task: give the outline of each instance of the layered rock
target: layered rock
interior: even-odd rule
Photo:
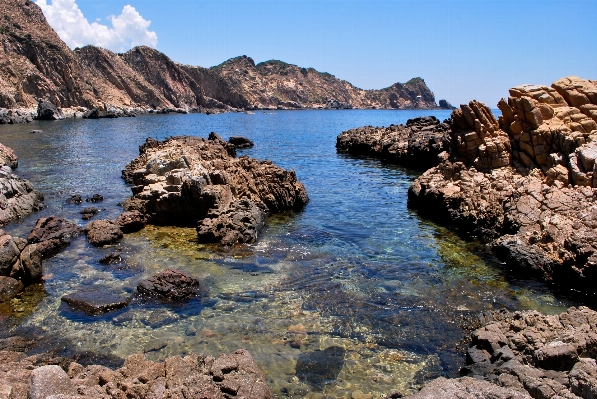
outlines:
[[[140,147],[140,156],[131,162],[122,173],[125,180],[134,184],[132,188],[134,196],[125,203],[126,210],[137,210],[146,215],[150,223],[183,226],[197,226],[201,239],[228,245],[239,242],[253,242],[256,238],[266,214],[300,208],[309,201],[304,187],[297,179],[294,171],[287,171],[276,166],[270,161],[258,161],[245,156],[236,158],[234,146],[223,141],[213,133],[208,140],[195,137],[173,137],[161,142],[150,139]]]
[[[376,157],[388,162],[394,163],[413,168],[424,170],[437,165],[437,157],[439,153],[448,149],[449,138],[448,134],[449,126],[446,122],[440,123],[434,116],[420,117],[408,120],[406,124],[381,128],[369,126],[349,130],[344,132],[337,137],[336,148],[340,151],[345,151],[354,155],[368,155]]]
[[[91,398],[120,399],[130,397],[145,399],[160,397],[167,398],[189,398],[193,397],[210,399],[241,398],[270,399],[274,397],[265,381],[265,377],[247,350],[238,350],[230,354],[222,354],[217,358],[204,355],[190,354],[184,357],[176,356],[168,358],[163,362],[153,362],[138,354],[129,356],[121,368],[114,370],[98,365],[84,366],[74,362],[64,364],[65,371],[57,365],[41,365],[43,355],[27,356],[20,352],[0,351],[0,360],[2,364],[0,371],[0,392],[4,397],[16,399],[69,398]]]
[[[461,371],[471,376],[488,380],[499,386],[527,394],[534,398],[593,398],[597,392],[597,312],[584,307],[570,309],[559,315],[547,316],[535,311],[515,312],[497,312],[490,315],[484,326],[473,332],[471,345],[467,352],[467,366]]]
[[[425,216],[437,219],[490,241],[497,254],[508,262],[515,271],[531,272],[550,281],[584,290],[592,291],[596,267],[596,193],[593,179],[597,149],[595,142],[597,131],[593,109],[597,87],[594,82],[574,77],[557,80],[551,87],[526,85],[511,89],[509,100],[500,100],[501,117],[497,121],[486,106],[475,101],[453,112],[450,133],[450,151],[440,155],[440,164],[426,172],[414,182],[409,190],[409,205]]]

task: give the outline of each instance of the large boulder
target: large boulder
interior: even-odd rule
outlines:
[[[245,156],[237,159],[234,155],[234,146],[225,142],[213,132],[209,140],[193,137],[173,137],[161,142],[150,140],[140,148],[141,155],[130,163],[123,172],[123,177],[132,184],[133,197],[125,202],[125,209],[138,211],[146,215],[150,223],[199,227],[198,231],[203,231],[201,240],[230,244],[253,241],[263,225],[263,215],[300,208],[309,201],[304,186],[297,180],[295,172],[281,169],[269,161],[258,161]],[[240,223],[241,215],[250,215],[249,223]],[[229,231],[237,227],[243,230],[233,236]],[[223,223],[212,223],[217,218]]]
[[[123,233],[117,223],[111,220],[96,220],[88,223],[84,230],[89,243],[95,246],[102,246],[116,243],[118,241],[123,238]]]
[[[131,211],[127,211],[118,216],[116,221],[120,228],[122,232],[126,234],[135,232],[140,230],[144,228],[147,222],[147,217],[143,214],[136,210]]]
[[[172,269],[168,269],[138,283],[137,289],[140,294],[157,298],[177,301],[186,299],[197,294],[199,289],[199,281],[187,273]]]
[[[52,103],[48,101],[44,100],[40,100],[38,103],[37,114],[37,120],[61,120],[65,118],[65,116],[62,111],[62,110]]]
[[[18,176],[12,173],[12,168],[8,165],[0,166],[0,226],[4,225],[13,220],[22,218],[30,214],[43,208],[43,195],[34,189],[30,182],[22,179]]]

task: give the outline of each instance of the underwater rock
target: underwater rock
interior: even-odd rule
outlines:
[[[134,210],[132,211],[127,211],[118,216],[116,221],[120,228],[123,233],[127,234],[131,233],[136,232],[144,228],[147,222],[147,218],[141,212]]]
[[[343,151],[355,155],[364,155],[373,156],[387,162],[393,163],[416,169],[425,170],[438,164],[437,155],[448,148],[449,138],[448,134],[449,126],[446,122],[441,123],[433,116],[409,119],[405,125],[392,125],[388,128],[367,126],[342,132],[337,138],[336,147],[339,152]]]
[[[67,204],[81,204],[83,200],[81,195],[79,194],[73,194],[75,195],[71,195],[66,201]]]
[[[102,220],[93,221],[86,224],[85,231],[89,243],[95,246],[102,246],[112,244],[123,238],[123,234],[116,222],[104,219]]]
[[[291,209],[299,209],[309,201],[304,185],[298,181],[294,172],[285,170],[274,165],[269,161],[258,161],[245,156],[236,159],[234,146],[225,142],[213,132],[209,140],[193,137],[172,137],[162,142],[148,141],[150,145],[140,146],[141,155],[126,166],[122,177],[133,184],[133,197],[124,203],[125,210],[137,210],[148,216],[149,223],[197,227],[202,241],[217,242],[227,245],[242,242],[253,242],[263,226],[264,215]],[[232,229],[240,229],[235,234]]]
[[[172,269],[168,269],[138,283],[137,289],[140,294],[170,300],[183,300],[188,298],[197,294],[199,289],[199,281],[187,273]]]
[[[121,296],[102,289],[88,290],[81,290],[64,296],[60,299],[73,308],[81,310],[89,315],[99,315],[128,306],[131,298],[124,298]]]
[[[71,239],[76,237],[83,233],[83,229],[75,224],[63,218],[52,216],[45,218],[40,218],[30,233],[27,240],[31,244],[38,243],[38,247],[41,252],[43,257],[46,258],[54,255],[62,249],[70,244]]]
[[[335,381],[344,365],[344,356],[346,351],[343,347],[333,346],[321,351],[319,350],[301,354],[298,358],[296,366],[296,376],[302,381],[308,384],[318,390],[323,390],[325,384]]]
[[[102,264],[112,264],[121,263],[123,260],[119,252],[112,252],[102,257],[99,261]]]
[[[0,302],[8,301],[16,296],[24,287],[23,283],[13,278],[5,276],[0,276]]]
[[[94,203],[103,201],[103,196],[99,194],[94,194],[90,197],[87,197],[85,201]]]
[[[84,220],[88,220],[99,213],[99,211],[97,208],[93,207],[86,207],[79,213],[82,215],[81,219]]]

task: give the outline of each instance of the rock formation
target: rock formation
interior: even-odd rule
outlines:
[[[121,55],[90,45],[72,50],[63,42],[48,24],[40,8],[31,0],[1,0],[0,5],[0,38],[3,44],[0,49],[0,123],[19,123],[31,121],[33,117],[55,120],[63,118],[62,109],[68,109],[67,114],[91,118],[129,116],[153,110],[181,112],[213,110],[272,108],[288,109],[307,108],[437,108],[434,96],[421,78],[414,78],[404,84],[398,83],[381,90],[362,90],[327,73],[321,73],[311,68],[304,68],[278,61],[268,61],[256,65],[251,58],[244,56],[234,58],[212,68],[205,68],[178,64],[159,51],[144,46],[136,47]]]
[[[448,134],[449,128],[448,124],[439,122],[434,116],[429,117],[420,117],[408,120],[406,125],[402,125],[378,128],[368,126],[346,131],[338,136],[336,146],[339,151],[345,151],[354,155],[370,155],[391,163],[395,163],[412,168],[424,170],[437,165],[437,157],[439,153],[448,149],[449,138]]]
[[[115,370],[99,365],[84,366],[75,362],[64,362],[63,368],[54,364],[48,364],[43,355],[28,356],[21,352],[9,351],[0,351],[0,394],[7,398],[18,399],[44,399],[48,397],[54,398],[73,399],[97,398],[112,399],[132,398],[145,399],[160,397],[165,398],[196,398],[215,399],[240,398],[269,399],[273,397],[263,374],[247,350],[237,350],[231,354],[221,354],[218,358],[202,355],[190,354],[184,357],[176,356],[168,358],[163,362],[153,362],[138,354],[129,356],[122,367]]]
[[[502,112],[499,122],[485,105],[474,101],[453,111],[450,132],[450,151],[440,155],[440,164],[417,179],[409,189],[409,205],[425,216],[436,219],[489,240],[497,254],[508,262],[511,268],[519,272],[529,272],[551,281],[581,290],[595,291],[593,281],[597,272],[597,236],[594,232],[597,221],[596,192],[593,178],[597,153],[597,84],[574,76],[555,81],[551,87],[526,85],[512,88],[508,100],[502,99],[498,105]]]
[[[187,273],[172,269],[167,269],[145,280],[142,280],[138,285],[137,290],[139,294],[166,300],[180,301],[191,297],[197,294],[199,289],[199,281]]]
[[[147,216],[150,223],[183,226],[196,226],[200,242],[218,242],[224,245],[253,242],[262,227],[267,214],[302,207],[309,201],[304,187],[297,179],[294,171],[287,171],[276,166],[269,161],[258,161],[245,156],[236,159],[234,145],[227,143],[213,133],[208,140],[195,137],[173,137],[162,142],[149,139],[140,148],[140,156],[127,165],[123,173],[125,180],[133,184],[133,197],[125,202],[125,209],[139,211]]]

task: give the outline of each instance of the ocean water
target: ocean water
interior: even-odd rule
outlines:
[[[238,153],[272,161],[283,168],[293,169],[308,191],[311,201],[302,211],[273,215],[256,243],[224,253],[211,246],[196,243],[194,229],[150,226],[110,247],[95,249],[80,236],[63,252],[44,262],[44,283],[29,287],[19,298],[0,306],[0,337],[18,333],[38,339],[38,351],[50,350],[60,355],[117,367],[127,355],[141,352],[153,360],[194,352],[212,355],[244,348],[252,353],[277,397],[350,397],[354,392],[377,398],[396,390],[406,393],[437,376],[456,376],[464,363],[463,347],[470,318],[484,311],[506,308],[512,310],[533,309],[557,314],[573,303],[555,295],[541,282],[508,276],[484,244],[471,237],[463,238],[418,216],[407,208],[407,189],[419,172],[335,152],[335,137],[344,130],[365,125],[382,126],[404,123],[410,118],[431,114],[442,120],[449,117],[449,111],[344,110],[340,111],[269,111],[252,114],[190,115],[161,115],[99,120],[72,120],[0,127],[0,142],[14,149],[19,157],[18,174],[30,180],[45,196],[46,209],[3,228],[11,234],[26,237],[39,217],[54,215],[68,218],[84,226],[79,211],[89,205],[101,208],[96,218],[114,218],[123,211],[118,204],[132,194],[119,175],[124,166],[138,154],[138,148],[148,136],[159,140],[174,135],[207,136],[212,130],[225,138],[240,134],[254,140],[255,147]],[[136,297],[137,282],[171,266],[193,274],[201,281],[201,296],[182,304],[165,304]],[[82,289],[97,289],[134,299],[127,308],[96,317],[87,316],[60,302],[63,295]],[[71,194],[87,196],[97,193],[104,196],[103,203],[75,205],[65,203]],[[115,265],[100,265],[99,258],[118,249],[126,262]],[[43,129],[41,134],[28,133],[33,129]]]

